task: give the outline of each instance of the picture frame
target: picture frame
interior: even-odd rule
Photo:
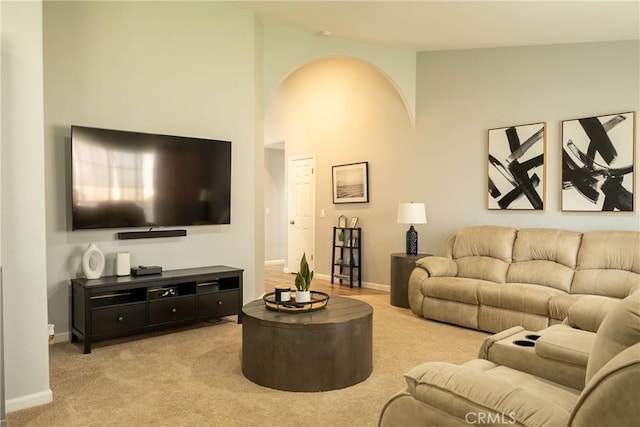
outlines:
[[[633,212],[635,208],[635,180],[636,112],[626,112],[562,121],[562,211],[617,212]]]
[[[359,221],[359,217],[353,217],[350,222],[349,228],[357,228],[358,223]]]
[[[338,219],[338,228],[346,228],[347,226],[347,217],[344,215],[340,215]]]
[[[369,203],[368,162],[355,163],[332,166],[332,191],[334,204],[349,203]]]
[[[546,187],[545,159],[546,153],[546,122],[533,123],[492,129],[488,130],[488,194],[487,205],[489,210],[536,210],[541,211],[545,210]]]

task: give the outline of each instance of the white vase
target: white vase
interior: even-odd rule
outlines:
[[[81,262],[82,268],[84,274],[87,279],[95,279],[100,278],[103,272],[105,265],[105,259],[104,255],[98,248],[95,244],[90,244],[87,249],[83,253]]]
[[[301,303],[310,302],[311,300],[311,292],[309,291],[303,291],[297,290],[296,293],[296,301],[297,303]]]

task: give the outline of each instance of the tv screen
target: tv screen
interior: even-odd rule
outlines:
[[[224,141],[77,126],[71,126],[71,164],[72,230],[110,228],[172,226],[186,226],[230,223],[231,166],[231,142]]]

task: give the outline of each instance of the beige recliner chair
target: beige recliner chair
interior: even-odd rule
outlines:
[[[640,293],[636,292],[618,303],[605,317],[596,334],[591,352],[588,357],[584,386],[582,390],[557,383],[532,374],[485,359],[476,359],[461,365],[439,362],[430,362],[417,366],[406,373],[407,388],[390,399],[382,410],[379,426],[438,426],[442,427],[478,425],[489,426],[638,426],[640,418],[640,405],[638,401],[640,394]],[[480,353],[486,355],[486,347]]]

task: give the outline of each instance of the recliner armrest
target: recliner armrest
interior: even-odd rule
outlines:
[[[637,403],[637,398],[640,387],[640,342],[627,348],[608,361],[590,380],[587,384],[574,408],[567,426],[571,427],[588,426],[636,425],[640,417],[640,407]]]
[[[589,355],[595,341],[596,333],[573,328],[566,325],[554,325],[539,332],[540,336],[536,343],[535,350],[537,355],[541,357],[558,361],[574,365],[582,366],[586,368]]]
[[[458,269],[456,262],[449,258],[434,256],[419,258],[416,262],[416,266],[422,268],[428,272],[430,277],[454,277],[457,275]]]
[[[524,330],[524,328],[520,326],[515,326],[490,336],[486,338],[483,342],[479,351],[478,358],[481,359],[488,359],[489,350],[494,343],[512,336]]]

